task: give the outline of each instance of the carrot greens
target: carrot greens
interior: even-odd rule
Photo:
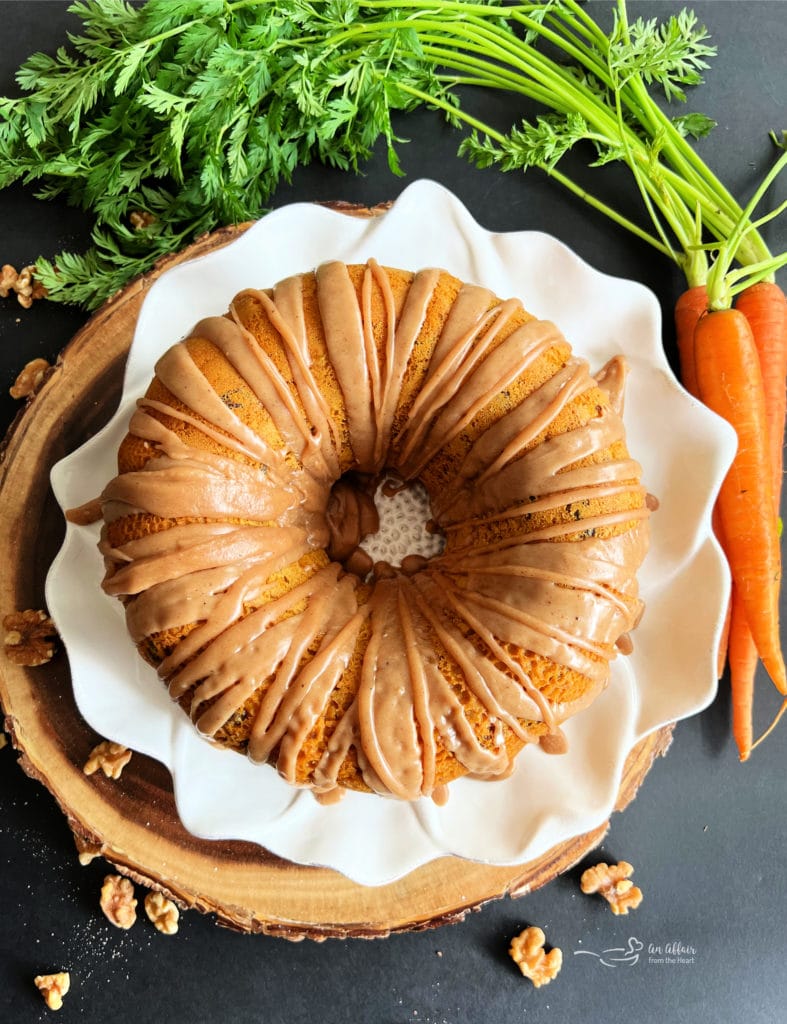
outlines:
[[[514,3],[455,0],[150,0],[139,8],[119,0],[78,0],[70,9],[83,25],[55,55],[33,54],[18,71],[19,96],[0,98],[0,188],[17,181],[34,184],[43,199],[60,195],[94,214],[93,246],[85,253],[63,253],[37,262],[37,274],[54,300],[94,307],[126,281],[199,234],[221,225],[259,217],[281,181],[289,181],[295,168],[316,159],[343,169],[358,170],[383,138],[393,172],[400,173],[394,115],[425,105],[441,111],[454,125],[468,129],[459,151],[477,165],[526,170],[536,167],[678,263],[691,284],[702,284],[704,261],[697,249],[697,222],[710,238],[724,240],[740,217],[740,207],[688,142],[711,131],[714,122],[695,111],[671,116],[662,108],[686,100],[686,89],[699,84],[715,50],[693,14],[685,10],[665,20],[628,19],[625,2],[617,0],[611,31],[605,33],[577,0]],[[576,146],[589,153],[592,166],[621,161],[631,168],[654,227],[645,229],[576,182],[558,164]],[[542,106],[543,112],[502,132],[465,111],[463,85],[514,92]],[[770,255],[755,228],[742,235],[735,253],[741,264],[762,264]]]

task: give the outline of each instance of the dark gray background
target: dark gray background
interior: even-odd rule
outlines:
[[[235,935],[193,911],[182,916],[179,935],[167,939],[142,920],[127,934],[106,924],[96,902],[105,864],[80,868],[67,825],[48,793],[21,773],[10,745],[0,752],[0,1020],[13,1024],[46,1019],[48,1012],[31,982],[34,974],[69,968],[73,986],[58,1019],[138,1024],[163,1018],[177,1022],[358,1022],[362,1024],[473,1024],[524,1021],[643,1022],[745,1021],[766,1024],[785,1019],[785,913],[787,909],[787,855],[785,851],[787,723],[742,767],[729,734],[727,681],[709,710],[677,726],[670,754],[655,765],[633,806],[615,818],[598,857],[631,860],[646,898],[629,917],[614,918],[603,903],[578,894],[580,867],[526,899],[497,901],[453,927],[383,940],[292,944],[278,939]],[[665,314],[664,342],[672,356],[671,310],[682,281],[666,260],[580,204],[538,172],[521,175],[474,170],[454,156],[458,138],[431,113],[417,113],[400,122],[400,133],[412,141],[400,151],[407,179],[393,178],[381,151],[358,178],[314,166],[298,172],[292,186],[280,190],[271,203],[338,198],[371,203],[395,197],[410,180],[428,176],[451,188],[484,226],[494,230],[539,229],[551,232],[601,270],[637,279],[655,290]],[[767,130],[785,128],[787,9],[782,2],[717,2],[693,4],[721,48],[707,79],[688,104],[714,117],[720,125],[698,148],[736,194],[747,199],[774,156]],[[62,206],[38,203],[22,188],[0,192],[0,261],[20,266],[66,246],[81,248],[87,239],[87,218]],[[43,302],[25,313],[10,299],[0,303],[0,428],[8,427],[18,407],[6,393],[21,365],[37,355],[54,358],[86,316]],[[14,68],[34,49],[54,50],[72,23],[62,2],[0,2],[0,94],[12,89]],[[528,923],[537,923],[564,952],[564,969],[553,985],[536,992],[506,956],[509,939]],[[604,967],[597,957],[574,955],[625,946],[631,936],[644,943],[644,954],[634,966]],[[638,203],[624,174],[589,171],[599,188],[635,213]],[[514,101],[468,95],[467,104],[505,126],[520,116]],[[691,964],[649,963],[647,948],[673,943],[696,950]],[[630,3],[633,13],[644,17],[678,11],[679,3]],[[759,691],[758,727],[767,722],[777,706],[764,684]],[[764,232],[774,252],[787,247],[784,218]],[[764,209],[785,198],[784,183],[774,189]],[[605,19],[611,4],[591,3],[593,12]]]

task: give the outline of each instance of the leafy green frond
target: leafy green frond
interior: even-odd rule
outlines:
[[[194,21],[204,23],[215,22],[219,27],[224,28],[229,14],[229,5],[222,0],[148,0],[140,10],[139,30],[140,36],[151,37],[170,32],[178,27]]]
[[[148,55],[149,46],[145,43],[138,43],[126,51],[121,57],[119,70],[113,86],[115,96],[119,96],[127,90],[132,82],[137,76]]]
[[[672,124],[683,138],[690,136],[695,139],[699,139],[706,136],[717,126],[717,122],[703,114],[699,113],[691,113],[672,118]]]
[[[276,0],[77,0],[70,9],[83,26],[54,55],[33,54],[17,72],[20,97],[0,97],[0,188],[18,181],[33,183],[42,198],[58,196],[93,213],[96,231],[88,254],[63,253],[39,265],[52,299],[93,306],[156,260],[218,224],[259,217],[280,184],[291,180],[296,167],[315,161],[353,172],[384,145],[392,174],[402,174],[394,115],[425,105],[467,132],[459,151],[478,165],[513,169],[542,168],[573,188],[556,164],[580,142],[592,166],[622,160],[645,181],[643,198],[649,213],[660,210],[680,241],[687,208],[716,234],[736,218],[737,204],[695,157],[685,139],[705,135],[714,123],[698,113],[670,120],[648,94],[648,85],[660,88],[669,100],[684,100],[686,88],[699,82],[714,49],[694,16],[686,11],[662,24],[641,18],[627,25],[623,0],[611,34],[600,31],[575,0],[539,0],[514,6],[505,0],[401,0],[401,6],[369,0]],[[475,118],[460,105],[462,83],[520,92],[541,105],[539,114],[503,133]],[[597,207],[643,238],[647,234],[597,201]],[[761,242],[752,231],[740,244],[762,259]],[[153,214],[136,231],[130,219],[135,211]],[[661,231],[655,247],[671,256],[674,248]]]
[[[466,158],[475,166],[480,169],[485,169],[502,162],[504,158],[504,151],[486,136],[474,131],[461,142],[457,154]]]
[[[537,117],[535,122],[522,121],[520,126],[515,126],[499,141],[494,143],[488,138],[481,140],[476,132],[463,142],[460,153],[469,157],[476,166],[483,167],[498,164],[502,170],[525,169],[532,167],[541,167],[551,170],[568,151],[578,142],[589,137],[589,129],[587,123],[581,115],[572,113],[567,115],[550,115]]]
[[[647,21],[641,18],[624,28],[617,17],[612,37],[610,66],[623,81],[638,73],[647,84],[656,83],[662,88],[668,101],[675,100],[686,101],[684,86],[696,86],[702,82],[702,72],[710,66],[706,59],[716,55],[716,47],[706,44],[709,34],[706,28],[699,24],[694,13],[685,9],[661,24],[654,18]]]
[[[124,0],[78,0],[69,6],[68,11],[81,20],[86,36],[97,39],[104,38],[115,38],[118,33],[129,33],[139,20],[139,8]]]
[[[137,102],[158,114],[166,116],[172,116],[186,111],[192,102],[188,97],[179,96],[160,87],[155,82],[148,82],[143,85]]]

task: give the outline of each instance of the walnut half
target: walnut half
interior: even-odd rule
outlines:
[[[133,210],[129,215],[129,220],[132,227],[135,231],[141,231],[157,222],[157,217],[153,214],[147,211]]]
[[[30,667],[35,667],[45,664],[52,658],[54,651],[53,637],[57,636],[57,631],[51,619],[41,610],[28,610],[20,612],[12,612],[3,618],[5,656],[14,664]]]
[[[5,264],[0,267],[0,298],[6,298],[13,289],[19,275],[15,267],[9,264]]]
[[[613,913],[617,915],[628,914],[630,909],[634,909],[641,903],[643,896],[641,890],[632,883],[629,877],[634,871],[633,865],[623,861],[613,865],[600,863],[586,870],[581,877],[580,884],[582,892],[586,894],[598,893],[607,900]]]
[[[46,359],[36,358],[27,363],[17,377],[14,383],[9,390],[10,396],[15,399],[26,398],[36,393],[43,383],[45,375],[50,366]]]
[[[33,982],[42,994],[49,1009],[54,1010],[60,1010],[63,1004],[63,997],[68,993],[70,986],[70,976],[68,972],[61,972],[53,974],[36,976]]]
[[[136,911],[137,901],[134,897],[133,885],[129,880],[118,875],[106,875],[101,891],[100,905],[106,917],[114,926],[126,930],[132,927],[136,920]]]
[[[103,741],[93,748],[83,768],[84,775],[91,775],[100,769],[107,778],[116,779],[120,778],[123,769],[128,763],[133,753],[121,744],[110,741]]]
[[[144,906],[148,917],[158,931],[166,935],[174,935],[178,930],[179,911],[175,903],[158,891],[151,891],[145,896]]]
[[[562,951],[558,948],[553,948],[547,954],[544,950],[545,935],[542,929],[532,926],[527,928],[512,940],[509,950],[509,954],[518,966],[522,974],[530,980],[536,988],[549,983],[556,977],[562,966]]]

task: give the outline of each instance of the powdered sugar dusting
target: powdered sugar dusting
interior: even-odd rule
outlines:
[[[72,985],[63,1002],[63,1013],[71,1019],[95,1020],[95,1003],[107,992],[122,993],[129,980],[131,963],[158,938],[146,921],[138,921],[133,936],[110,925],[99,909],[99,891],[103,876],[116,870],[101,858],[87,868],[78,865],[76,848],[71,851],[65,838],[65,850],[52,845],[53,840],[43,828],[38,827],[37,815],[47,808],[45,796],[40,804],[37,793],[34,803],[12,795],[5,805],[6,821],[0,822],[0,835],[12,831],[14,856],[28,866],[26,884],[5,897],[4,912],[13,918],[19,939],[20,965],[27,994],[25,1005],[31,1012],[23,1019],[43,1023],[54,1019],[33,984],[34,975],[68,971]],[[8,878],[11,872],[10,859],[0,860],[0,868]],[[145,890],[137,886],[137,897]]]

